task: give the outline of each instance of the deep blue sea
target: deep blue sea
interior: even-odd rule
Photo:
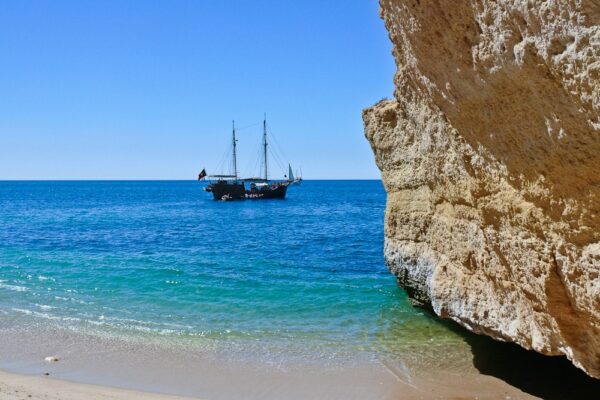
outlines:
[[[380,181],[306,181],[300,186],[291,187],[285,200],[217,202],[201,190],[202,184],[193,181],[0,182],[0,317],[6,321],[27,321],[41,326],[52,325],[104,335],[147,336],[207,344],[214,347],[265,355],[294,354],[309,358],[327,358],[359,354],[392,354],[433,341],[456,340],[446,328],[409,305],[405,295],[385,267],[383,257],[383,226],[385,194]]]

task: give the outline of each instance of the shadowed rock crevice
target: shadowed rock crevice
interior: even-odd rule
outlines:
[[[600,381],[589,377],[580,370],[575,368],[565,357],[547,357],[535,352],[526,350],[510,343],[500,342],[481,336],[466,334],[465,336],[473,354],[473,364],[482,374],[494,376],[527,393],[548,400],[560,400],[574,398],[597,398],[600,394]]]

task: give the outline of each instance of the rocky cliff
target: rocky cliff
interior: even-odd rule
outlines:
[[[363,112],[366,135],[372,146],[388,194],[385,229],[385,253],[388,266],[415,302],[431,306],[440,317],[450,318],[469,329],[549,355],[565,355],[591,376],[600,377],[600,0],[380,0],[380,12],[389,33],[397,66],[395,99],[383,101]]]

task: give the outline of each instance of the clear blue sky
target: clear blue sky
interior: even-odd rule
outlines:
[[[301,168],[306,179],[347,178],[380,178],[370,148],[363,135],[361,109],[392,95],[394,66],[390,44],[378,12],[377,0],[303,1],[264,0],[242,1],[209,0],[185,1],[118,0],[86,1],[0,1],[0,179],[194,179],[202,166],[213,174],[229,143],[232,118],[241,128],[260,121],[264,112],[279,144],[293,165]],[[253,166],[259,131],[258,126],[239,131],[240,167],[247,172]]]

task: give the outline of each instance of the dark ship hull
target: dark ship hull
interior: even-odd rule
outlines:
[[[253,184],[249,190],[246,190],[244,183],[222,181],[218,181],[207,186],[205,190],[212,193],[214,200],[221,200],[225,201],[232,200],[249,200],[272,199],[285,199],[288,186],[287,182],[275,183],[258,187]]]
[[[225,181],[219,181],[215,183],[212,183],[205,188],[206,191],[212,193],[215,200],[235,200],[244,199],[246,191],[244,183],[232,183]]]
[[[284,183],[282,184],[276,184],[263,187],[262,188],[252,189],[246,192],[246,199],[283,199],[285,198],[288,186],[288,185]]]

